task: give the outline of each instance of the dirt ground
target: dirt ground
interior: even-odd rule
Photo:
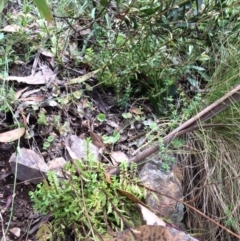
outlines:
[[[33,215],[33,211],[31,203],[29,197],[28,192],[34,189],[34,185],[30,184],[26,184],[22,182],[17,181],[16,189],[15,192],[16,194],[13,200],[14,177],[9,166],[8,161],[11,155],[14,151],[14,146],[10,146],[6,151],[6,145],[0,145],[0,163],[1,167],[0,184],[0,197],[1,219],[2,227],[0,231],[0,237],[4,237],[3,230],[7,230],[6,229],[9,224],[9,231],[6,235],[6,240],[26,240],[31,239],[29,232],[34,225],[34,221],[36,221],[36,215]],[[19,237],[14,236],[15,228],[19,228],[21,231]],[[11,207],[13,204],[13,211],[11,214]]]

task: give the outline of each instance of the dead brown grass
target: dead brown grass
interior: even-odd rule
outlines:
[[[195,151],[180,155],[180,161],[183,171],[183,176],[185,201],[203,213],[237,234],[240,234],[240,174],[240,144],[239,140],[240,130],[240,126],[229,127],[202,131],[189,134],[186,139],[187,147]],[[218,240],[222,241],[231,240],[235,240],[232,236],[219,228],[210,221],[190,210],[186,210],[186,223],[188,228],[193,230],[194,233],[199,233],[199,236],[205,240]]]

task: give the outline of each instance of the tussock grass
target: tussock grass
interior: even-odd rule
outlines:
[[[189,152],[180,156],[183,173],[185,201],[211,218],[237,234],[240,235],[240,167],[240,103],[236,103],[210,120],[211,124],[218,123],[227,125],[223,127],[215,127],[211,129],[203,130],[193,133],[187,135],[186,142]],[[226,93],[239,83],[240,85],[239,52],[239,43],[234,47],[225,49],[223,61],[217,68],[215,73],[208,87],[211,90],[205,98],[205,103],[211,103]],[[200,234],[199,236],[205,240],[219,240],[223,241],[230,240],[235,240],[232,236],[205,218],[190,210],[186,210],[186,223],[188,228],[193,229],[193,232]]]

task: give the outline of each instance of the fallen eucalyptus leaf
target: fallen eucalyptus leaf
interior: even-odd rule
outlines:
[[[41,107],[51,106],[52,107],[58,106],[60,109],[61,107],[55,100],[49,99],[50,100],[45,100],[45,101],[41,103]]]
[[[47,82],[46,78],[44,77],[46,76],[32,76],[22,77],[14,76],[10,76],[5,78],[7,80],[16,81],[20,83],[24,83],[32,85],[46,84]]]
[[[31,97],[19,98],[19,101],[31,101],[40,102],[44,100],[46,98],[43,96],[29,96]]]
[[[6,143],[4,142],[10,142],[14,141],[18,139],[22,136],[23,136],[25,132],[25,128],[24,127],[20,127],[22,128],[18,128],[10,131],[5,132],[0,134],[0,142]]]
[[[96,147],[105,149],[105,147],[104,143],[102,139],[102,137],[101,137],[92,131],[90,131],[90,134],[93,145],[97,146]]]
[[[5,80],[16,81],[20,83],[25,83],[31,85],[36,85],[47,84],[53,77],[55,80],[56,74],[47,66],[42,66],[40,71],[36,72],[34,75],[26,76],[27,77],[12,76],[6,77]]]
[[[147,207],[147,205],[145,204],[139,199],[130,193],[124,190],[117,188],[117,191],[122,195],[126,197],[134,203],[141,204],[143,206]]]
[[[23,89],[16,92],[15,94],[15,98],[18,99],[22,96],[22,94],[29,88],[27,87]]]
[[[14,24],[12,25],[7,25],[3,28],[0,30],[3,32],[8,32],[12,33],[20,31],[20,27],[18,25]]]
[[[85,140],[83,140],[75,135],[70,135],[66,137],[65,142],[66,147],[68,147],[67,149],[71,159],[75,159],[80,160],[88,155],[88,153],[94,156],[94,157],[97,161],[99,154],[99,148],[91,143],[90,142],[88,147],[87,145],[87,141]],[[89,151],[86,149],[89,148]]]

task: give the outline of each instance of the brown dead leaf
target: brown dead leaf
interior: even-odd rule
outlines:
[[[21,108],[19,112],[22,117],[24,125],[27,126],[27,119],[23,111],[23,109],[22,110]],[[28,133],[27,129],[26,132],[27,133]]]
[[[23,89],[18,91],[15,93],[15,97],[16,99],[20,98],[23,93],[29,88],[27,87]]]
[[[2,27],[1,31],[6,32],[11,32],[12,33],[17,32],[21,29],[20,28],[18,25],[12,24],[14,25],[6,25],[3,29]]]
[[[115,165],[120,163],[124,161],[129,161],[129,159],[126,155],[126,154],[120,151],[115,151],[110,153],[110,157],[112,161],[113,164]]]
[[[145,204],[140,200],[136,197],[130,193],[124,190],[117,188],[117,191],[122,195],[126,197],[134,203],[141,204],[141,205],[146,207],[147,208],[148,208],[146,204]]]
[[[44,100],[46,98],[43,96],[31,96],[29,97],[23,98],[19,98],[20,101],[31,101],[40,102]]]
[[[82,107],[83,109],[87,107],[89,103],[89,100],[86,98],[81,98],[83,99],[82,102]]]
[[[19,151],[14,153],[10,156],[9,163],[12,171],[18,180],[25,181],[37,184],[43,180],[44,178],[45,172],[46,174],[49,170],[48,166],[44,161],[43,157],[36,152],[30,149],[22,148],[17,150]]]
[[[106,172],[105,173],[105,178],[108,184],[109,183],[110,184],[111,183],[111,179],[110,175]]]
[[[91,139],[93,144],[99,148],[103,148],[104,150],[105,146],[101,137],[92,131],[90,131],[90,133]]]
[[[111,238],[105,238],[104,241],[135,241],[133,240],[142,241],[150,240],[157,241],[198,241],[198,240],[185,233],[174,228],[168,227],[144,225],[131,229],[126,230],[118,234],[117,237]]]
[[[94,145],[91,143],[87,143],[87,141],[82,139],[75,135],[70,135],[66,137],[65,142],[64,142],[69,154],[72,159],[82,160],[83,159],[89,154],[87,153],[91,153],[94,157],[97,160],[99,156],[99,148]]]
[[[25,132],[25,128],[23,127],[16,129],[2,133],[0,135],[0,142],[6,143],[4,142],[10,142],[14,141],[18,139],[22,136],[23,136]]]
[[[129,111],[133,114],[138,115],[144,114],[143,113],[139,108],[132,106],[134,107],[131,107]]]
[[[47,66],[42,66],[40,71],[37,72],[33,75],[25,77],[13,76],[6,77],[5,80],[16,81],[20,83],[25,83],[30,85],[34,85],[47,84],[51,79],[56,77],[56,74]]]
[[[114,121],[107,119],[106,121],[108,125],[118,130],[119,128],[119,124],[118,124]]]
[[[25,91],[22,95],[21,97],[24,98],[34,95],[36,95],[40,93],[41,95],[41,90],[39,89],[32,89],[34,90]]]
[[[46,78],[42,75],[43,76],[29,76],[25,77],[11,76],[7,77],[6,80],[15,81],[17,81],[19,83],[24,83],[32,85],[46,84],[47,82]]]

